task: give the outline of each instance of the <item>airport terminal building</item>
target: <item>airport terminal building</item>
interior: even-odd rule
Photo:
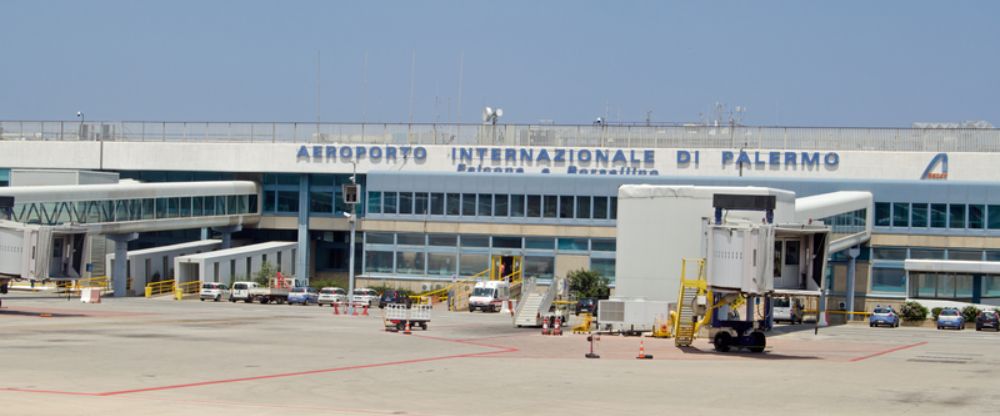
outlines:
[[[12,220],[27,223],[158,220],[213,217],[220,213],[245,219],[226,236],[245,244],[273,241],[297,241],[293,268],[312,278],[347,275],[352,220],[356,228],[356,275],[368,284],[404,285],[417,289],[484,272],[498,264],[544,280],[586,267],[615,280],[618,187],[625,184],[756,186],[790,190],[800,197],[839,191],[868,191],[874,196],[874,211],[839,215],[831,225],[835,234],[871,227],[871,239],[862,246],[831,253],[827,269],[827,292],[833,301],[846,295],[848,265],[854,264],[856,311],[909,298],[1000,304],[1000,131],[993,129],[907,129],[754,127],[689,125],[678,126],[235,123],[1,121],[0,126],[0,187],[54,184],[32,178],[73,174],[78,185],[86,174],[104,179],[110,173],[131,183],[250,181],[257,189],[219,194],[206,183],[206,191],[95,197],[75,205],[96,207],[72,218],[54,214],[59,201],[16,202],[11,211]],[[191,221],[198,226],[138,233],[128,247],[140,249],[218,237],[220,223]],[[353,174],[362,191],[355,215],[347,215],[341,192]],[[104,244],[89,244],[84,275],[103,273]],[[800,262],[791,247],[776,247],[776,261],[794,270]],[[676,279],[679,271],[663,270],[664,279]]]

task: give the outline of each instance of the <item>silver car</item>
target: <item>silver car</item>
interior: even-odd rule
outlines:
[[[317,300],[318,306],[338,304],[346,303],[347,299],[346,292],[344,289],[337,287],[325,287],[320,290]]]

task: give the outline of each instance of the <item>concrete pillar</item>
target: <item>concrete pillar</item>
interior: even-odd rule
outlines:
[[[207,240],[209,237],[209,229],[205,227],[204,227],[202,228],[201,229],[201,240]]]
[[[860,248],[857,246],[849,248],[847,253],[849,258],[846,278],[845,309],[849,312],[854,312],[856,269],[856,260],[860,253]],[[852,317],[848,314],[848,321]]]
[[[115,234],[107,235],[107,238],[111,240],[115,243],[115,253],[113,269],[111,272],[111,281],[113,292],[115,297],[122,297],[126,296],[127,280],[127,267],[128,263],[127,254],[127,243],[138,238],[138,233],[127,233],[125,234]]]
[[[296,279],[305,282],[309,277],[308,263],[309,247],[309,231],[308,227],[309,223],[309,174],[301,174],[299,178],[299,209],[297,219],[297,238]]]
[[[242,231],[242,225],[231,225],[233,226],[217,227],[213,227],[212,230],[221,234],[221,249],[226,249],[231,248],[231,235],[236,232]]]

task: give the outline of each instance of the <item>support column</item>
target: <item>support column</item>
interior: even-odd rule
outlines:
[[[299,207],[297,221],[297,238],[296,275],[296,279],[302,282],[307,282],[309,278],[308,262],[309,248],[309,231],[308,227],[309,223],[309,174],[301,174],[299,178]]]
[[[202,228],[201,229],[201,240],[207,240],[209,237],[209,229],[205,227],[204,227]]]
[[[138,238],[138,233],[128,233],[124,234],[113,234],[105,236],[115,243],[115,259],[113,267],[111,271],[111,281],[114,297],[123,297],[127,295],[127,267],[128,263],[127,254],[127,243]]]
[[[239,225],[234,225],[222,227],[213,227],[212,230],[221,234],[222,243],[221,244],[221,249],[226,249],[231,248],[231,235],[236,232],[242,231],[242,224],[237,224]]]
[[[860,253],[860,249],[857,245],[848,249],[848,255],[849,259],[848,263],[846,287],[845,300],[845,308],[847,312],[854,312],[856,269],[856,260]],[[849,321],[852,315],[847,315]]]

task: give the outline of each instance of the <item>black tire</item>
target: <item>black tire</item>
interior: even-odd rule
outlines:
[[[214,302],[218,302],[221,301],[221,295],[217,295],[214,299]]]
[[[719,352],[728,352],[732,343],[732,336],[728,332],[722,331],[716,334],[713,340],[715,350]]]
[[[875,324],[873,323],[868,324],[870,325],[870,329],[871,328],[875,327]]]
[[[766,346],[766,336],[762,332],[756,331],[750,334],[750,339],[751,345],[747,347],[751,352],[758,353],[763,352]]]
[[[976,327],[976,331],[982,331],[982,327],[977,325]]]
[[[204,298],[200,298],[200,301],[204,302],[202,301],[206,300]]]
[[[229,300],[231,303],[235,303],[236,302],[235,298],[231,297],[230,296]]]

